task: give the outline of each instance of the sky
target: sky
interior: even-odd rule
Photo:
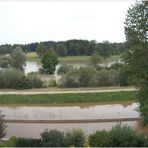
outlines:
[[[0,3],[0,44],[25,44],[34,42],[47,41],[62,41],[72,39],[79,39],[96,40],[97,42],[101,42],[107,40],[111,42],[125,42],[124,27],[124,23],[126,16],[127,11],[131,5],[135,3],[135,0],[2,0]]]

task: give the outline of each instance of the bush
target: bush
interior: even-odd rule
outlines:
[[[5,141],[1,144],[0,143],[0,147],[16,147],[16,138],[15,137],[11,137],[10,139]]]
[[[63,76],[62,75],[61,82],[62,86],[67,87],[92,87],[96,86],[97,71],[93,68],[89,67],[79,67],[81,68],[77,69],[74,68],[69,71]]]
[[[102,131],[98,131],[95,133],[89,136],[89,143],[91,147],[110,147],[112,143],[111,144],[111,139],[109,134],[110,133],[104,130]]]
[[[118,76],[118,72],[115,70],[102,70],[98,72],[98,75],[97,86],[115,86],[119,85]]]
[[[0,72],[0,88],[16,88],[18,81],[24,78],[24,74],[21,72],[15,69],[7,69]]]
[[[16,147],[40,147],[41,145],[41,140],[39,139],[25,138],[23,138],[19,137],[21,138],[16,138]]]
[[[57,73],[58,75],[65,74],[73,68],[73,66],[72,65],[68,65],[64,64],[65,65],[62,65],[58,68]]]
[[[64,134],[61,132],[54,129],[52,130],[47,131],[49,130],[47,130],[42,133],[41,134],[41,146],[44,147],[60,147],[64,146]]]
[[[112,128],[109,134],[110,134],[111,139],[112,143],[112,147],[126,147],[133,146],[134,144],[135,135],[135,131],[130,127],[126,125],[121,126],[121,124],[118,124]]]
[[[67,147],[71,146],[78,147],[84,147],[86,140],[85,134],[84,134],[83,130],[79,129],[75,129],[71,130],[66,133],[65,134],[65,143]]]
[[[0,88],[14,88],[21,89],[34,88],[38,88],[43,86],[43,82],[36,76],[24,76],[26,75],[22,72],[18,70],[14,69],[5,69],[7,70],[2,70],[0,73]]]

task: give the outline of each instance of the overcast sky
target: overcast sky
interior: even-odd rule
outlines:
[[[71,39],[81,39],[96,40],[97,42],[101,42],[105,40],[112,42],[121,42],[125,41],[124,26],[123,22],[125,21],[126,13],[131,4],[134,4],[135,0],[89,0],[79,0],[81,1],[75,0],[47,0],[34,0],[30,1],[20,0],[22,2],[11,0],[0,1],[0,44],[29,43],[34,42],[54,40],[55,41],[59,41]]]

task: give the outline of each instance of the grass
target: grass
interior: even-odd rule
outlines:
[[[67,56],[65,57],[60,57],[58,58],[60,63],[88,63],[90,58],[90,56]],[[40,59],[36,53],[37,52],[30,52],[29,54],[28,52],[26,56],[27,60],[28,60],[40,62],[41,59]],[[120,59],[120,55],[115,55],[108,58],[108,59],[110,62],[119,60]]]
[[[75,63],[79,63],[77,62],[83,63],[81,62],[86,63],[89,61],[90,57],[91,56],[67,56],[65,57],[60,57],[58,58],[60,63],[70,63],[68,62]],[[28,52],[26,56],[27,60],[35,61],[39,62],[40,60],[40,59],[36,53],[37,52],[30,52],[29,54]]]
[[[133,100],[131,101],[136,101],[137,92],[135,91],[128,92],[124,91],[120,91],[122,92],[114,92],[96,93],[86,93],[68,94],[51,94],[25,95],[7,95],[9,94],[4,95],[0,95],[0,104],[53,104],[70,103],[88,103],[99,102],[120,101],[128,101]]]

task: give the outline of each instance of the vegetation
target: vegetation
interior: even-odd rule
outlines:
[[[3,138],[5,137],[6,133],[6,127],[7,127],[5,122],[4,121],[4,115],[1,114],[1,111],[0,114],[0,143],[1,143]]]
[[[126,86],[130,84],[130,82],[124,70],[124,66],[120,64],[118,65],[113,64],[111,67],[107,68],[101,67],[99,69],[98,65],[96,68],[90,66],[77,68],[71,67],[67,65],[63,65],[59,68],[58,73],[59,74],[61,74],[61,78],[59,84],[59,86],[64,87],[70,87],[68,88],[77,87],[88,87],[107,86]]]
[[[64,140],[64,133],[61,132],[54,129],[52,130],[48,130],[50,131],[46,130],[42,133],[41,134],[41,146],[44,147],[61,147],[65,146],[64,143],[65,143]]]
[[[126,37],[129,47],[129,49],[125,56],[125,61],[128,74],[129,74],[134,81],[136,85],[140,87],[139,95],[139,99],[140,105],[139,109],[144,118],[145,123],[148,123],[148,90],[148,61],[148,51],[147,53],[148,45],[148,36],[147,32],[148,28],[148,20],[147,22],[148,14],[148,2],[146,1],[141,1],[143,2],[138,2],[129,9],[127,15],[125,23],[125,31]]]
[[[89,141],[89,143],[91,147],[105,147],[103,146],[107,147],[111,147],[112,145],[111,137],[109,133],[110,132],[108,132],[104,130],[102,131],[96,131],[96,133],[89,135],[89,139],[88,137]]]
[[[69,130],[69,131],[65,133],[65,143],[66,147],[73,147],[71,146],[76,147],[84,147],[85,145],[86,139],[85,132],[84,134],[83,130],[79,129],[71,129],[73,130]]]
[[[43,83],[40,78],[36,75],[29,75],[27,76],[22,72],[18,70],[14,69],[7,69],[0,72],[0,88],[13,88],[20,89],[35,88],[39,88],[43,87]]]
[[[77,103],[94,102],[99,102],[116,101],[132,100],[136,101],[138,99],[136,98],[137,92],[135,91],[131,91],[129,92],[123,91],[119,92],[114,92],[96,93],[85,93],[67,94],[50,94],[26,95],[0,95],[0,104],[47,104],[64,103]]]
[[[37,54],[40,58],[44,56],[47,52],[48,51],[45,45],[41,43],[39,44],[38,45],[36,49],[36,52]]]
[[[85,147],[86,145],[90,147],[147,147],[148,145],[148,136],[136,133],[130,126],[125,125],[117,124],[109,131],[104,131],[106,130],[101,131],[97,131],[87,137],[86,136],[83,130],[79,129],[74,129],[69,131],[63,132],[58,131],[54,129],[52,130],[47,130],[42,133],[41,134],[41,138],[39,139],[25,138],[18,138],[12,137],[7,141],[3,142],[0,146],[3,147]]]
[[[21,45],[18,44],[17,46],[19,46],[22,48],[25,53],[32,52],[36,52],[36,50],[39,54],[40,50],[42,52],[41,48],[37,48],[41,46],[40,45],[45,47],[43,49],[51,50],[55,52],[58,56],[78,56],[82,55],[86,56],[87,55],[91,55],[95,52],[99,52],[102,57],[107,56],[114,55],[118,55],[122,53],[127,49],[127,45],[125,41],[125,43],[111,43],[107,41],[101,42],[103,43],[98,43],[95,41],[82,40],[78,40],[74,39],[75,40],[59,41],[60,42],[51,41],[36,43],[32,43],[24,45],[21,44]],[[5,44],[7,45],[1,45],[0,48],[0,54],[9,54],[13,51],[12,50],[16,48],[16,46],[16,45],[9,45]],[[44,52],[46,50],[43,50],[43,54]]]
[[[57,63],[58,65],[58,61],[57,57],[53,52],[49,51],[47,52],[49,53],[47,53],[42,57],[41,61],[42,65],[42,69],[43,73],[48,74],[54,74],[56,67]]]
[[[17,69],[23,71],[23,66],[25,66],[26,62],[25,54],[24,54],[22,49],[20,47],[16,47],[13,51],[11,55],[12,61],[12,66]]]
[[[18,137],[20,138],[15,138],[15,146],[13,147],[41,147],[41,139],[36,139],[28,138]]]

